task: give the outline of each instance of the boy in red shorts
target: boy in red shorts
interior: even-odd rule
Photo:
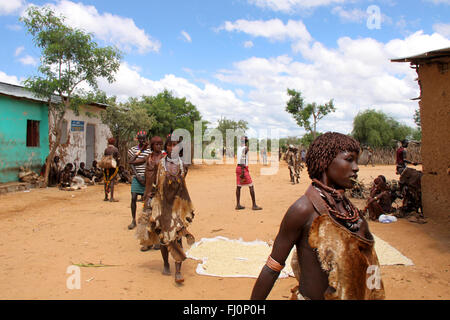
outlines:
[[[249,149],[248,144],[248,137],[241,137],[241,145],[237,151],[237,158],[236,177],[237,181],[236,196],[237,204],[235,210],[241,210],[246,208],[240,204],[240,195],[242,186],[248,186],[250,190],[250,194],[252,199],[252,210],[262,210],[262,208],[256,205],[255,195],[253,183],[248,169],[248,153]]]

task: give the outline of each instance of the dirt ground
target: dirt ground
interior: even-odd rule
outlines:
[[[116,191],[118,203],[103,202],[102,185],[91,186],[83,190],[67,192],[55,188],[33,189],[29,192],[17,192],[0,196],[0,299],[135,299],[168,300],[188,299],[225,300],[248,299],[255,282],[254,278],[222,278],[198,275],[195,271],[198,262],[189,259],[181,266],[186,282],[182,285],[175,284],[172,276],[162,276],[162,259],[159,251],[140,252],[138,242],[134,237],[134,231],[126,229],[131,220],[130,209],[130,185],[119,184]],[[197,240],[219,236],[250,241],[258,239],[266,241],[273,240],[277,233],[282,217],[289,206],[303,194],[310,182],[303,170],[300,185],[290,185],[287,166],[282,162],[276,175],[260,175],[260,165],[249,165],[254,182],[258,205],[263,207],[263,211],[252,211],[249,191],[244,188],[241,197],[245,210],[235,212],[235,165],[205,165],[192,167],[187,177],[188,188],[196,210],[196,216],[190,228]],[[450,277],[449,224],[429,219],[427,224],[419,225],[400,218],[397,223],[385,224],[370,222],[371,232],[389,243],[414,262],[414,266],[382,266],[382,273],[387,299],[450,299]],[[99,263],[115,266],[95,268],[81,268],[81,289],[68,289],[66,283],[70,274],[66,273],[68,266],[79,263]],[[361,166],[359,176],[367,184],[381,173],[389,179],[397,178],[394,166]],[[286,300],[296,282],[295,278],[279,279],[267,299]],[[360,207],[364,206],[364,200],[353,200]],[[138,202],[138,213],[142,206],[142,202]],[[175,268],[171,259],[172,273]]]

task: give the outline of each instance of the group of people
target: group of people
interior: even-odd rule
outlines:
[[[360,152],[359,144],[352,138],[342,134],[330,132],[320,136],[313,142],[304,158],[312,183],[304,195],[295,202],[287,211],[282,221],[270,255],[253,288],[251,299],[265,299],[269,293],[279,275],[292,248],[296,246],[295,269],[299,284],[295,289],[295,299],[384,299],[384,285],[379,276],[379,263],[374,247],[374,238],[363,215],[350,201],[345,195],[344,191],[354,186],[359,169],[357,163]],[[163,261],[163,274],[170,274],[169,253],[175,261],[175,281],[181,284],[184,280],[181,271],[182,262],[186,259],[182,244],[183,236],[190,245],[195,241],[194,236],[187,230],[194,217],[194,209],[185,182],[188,166],[184,164],[180,156],[180,141],[168,136],[163,147],[163,140],[157,136],[151,138],[148,144],[146,132],[140,131],[137,136],[139,144],[128,151],[128,162],[133,172],[131,191],[131,199],[132,222],[128,227],[133,230],[136,226],[136,237],[140,240],[141,250],[160,249]],[[245,209],[240,203],[240,191],[243,186],[249,186],[254,210],[262,210],[256,203],[253,183],[248,168],[248,138],[244,137],[238,150],[236,173],[236,210]],[[136,220],[136,201],[139,194],[144,198],[143,210]],[[368,285],[369,268],[375,268],[375,285]],[[295,151],[291,147],[288,153],[289,158],[295,156]],[[298,152],[300,156],[293,158],[300,163],[302,153]]]
[[[92,185],[103,182],[105,178],[102,169],[98,167],[98,162],[95,160],[93,161],[90,169],[87,169],[84,162],[80,162],[77,170],[76,162],[63,164],[59,156],[54,156],[52,163],[51,161],[48,182],[48,187],[58,187],[61,189],[73,188],[74,186],[87,185]],[[120,180],[120,182],[129,183],[131,180],[130,174],[122,166],[118,169]],[[45,163],[41,168],[40,176],[44,176],[46,167]]]
[[[51,162],[49,175],[48,180],[48,186],[51,187],[57,186],[61,188],[61,189],[71,187],[75,183],[79,183],[79,177],[85,182],[89,181],[96,182],[101,181],[101,171],[96,166],[96,161],[94,161],[90,170],[86,169],[84,161],[80,163],[78,170],[75,162],[63,164],[59,156],[54,156],[53,161]],[[46,164],[44,164],[41,169],[41,175],[43,176],[46,168]],[[86,181],[82,178],[87,178],[87,181]]]
[[[265,299],[276,281],[292,248],[296,247],[295,268],[299,284],[295,289],[295,299],[384,299],[384,285],[379,275],[379,264],[374,245],[374,238],[363,215],[345,195],[344,191],[354,186],[359,169],[357,164],[360,153],[359,143],[349,136],[329,131],[315,139],[304,159],[312,182],[306,193],[289,208],[283,218],[271,252],[253,288],[251,299]],[[188,169],[181,156],[183,145],[170,134],[164,142],[160,136],[152,136],[149,143],[146,132],[140,131],[137,135],[138,144],[128,151],[128,163],[133,173],[131,188],[131,207],[132,221],[128,228],[136,229],[135,234],[141,245],[141,250],[159,249],[163,260],[162,274],[170,275],[169,253],[175,261],[175,283],[182,283],[184,279],[181,273],[181,266],[186,257],[182,244],[182,237],[186,238],[188,244],[193,244],[196,238],[187,230],[194,217],[194,209],[185,181]],[[253,183],[248,168],[248,138],[244,137],[238,150],[236,173],[236,210],[243,210],[240,201],[240,191],[243,186],[249,186],[254,210],[262,210],[256,203]],[[106,183],[110,187],[105,192],[111,192],[118,169],[103,169]],[[121,162],[116,148],[111,140],[104,154],[115,159],[117,166]],[[143,196],[143,210],[136,219],[136,203],[138,194]],[[376,281],[370,284],[369,277],[375,277]]]
[[[312,181],[305,194],[292,204],[283,217],[270,254],[258,277],[252,291],[251,299],[266,299],[278,277],[293,247],[295,251],[291,264],[299,284],[292,291],[292,299],[300,300],[331,299],[385,299],[383,282],[380,275],[380,267],[374,244],[374,238],[369,229],[369,225],[361,211],[352,204],[345,194],[345,189],[351,189],[357,181],[360,146],[358,142],[349,136],[334,132],[328,132],[314,139],[306,155],[306,163],[308,174]]]
[[[184,236],[189,244],[193,244],[195,240],[194,236],[187,229],[194,217],[194,208],[186,186],[185,179],[188,172],[188,165],[183,162],[181,140],[168,135],[165,141],[159,136],[149,137],[145,131],[139,131],[136,136],[138,144],[128,150],[127,160],[132,172],[131,187],[131,210],[132,222],[127,228],[131,230],[136,228],[135,236],[140,241],[141,251],[147,251],[152,249],[160,250],[163,262],[163,275],[170,275],[169,253],[175,261],[175,283],[185,282],[180,267],[186,258],[181,242]],[[118,172],[118,167],[121,159],[113,137],[108,142],[108,146],[105,150],[104,156],[114,159],[117,168],[104,168],[105,184],[105,200],[108,200],[108,194],[111,194],[110,202],[113,197],[114,185]],[[137,203],[139,194],[143,200],[143,210],[136,219]]]
[[[305,161],[312,182],[306,192],[287,211],[283,218],[271,252],[253,288],[251,299],[266,299],[279,275],[292,248],[296,247],[291,264],[299,285],[292,289],[292,299],[384,299],[385,295],[379,267],[379,262],[374,247],[374,240],[363,212],[356,208],[345,195],[345,189],[352,189],[357,182],[358,162],[361,150],[358,142],[349,136],[329,132],[315,139],[308,150]],[[421,172],[407,166],[407,164],[417,165],[418,163],[407,160],[406,150],[409,141],[403,140],[396,153],[396,173],[400,175],[398,185],[390,185],[381,174],[374,181],[366,207],[369,213],[369,219],[375,220],[382,214],[389,214],[395,211],[391,203],[398,197],[403,198],[403,203],[399,213],[412,209],[420,212],[419,217],[423,218],[420,196],[420,182]],[[299,178],[295,169],[297,158],[294,146],[289,146],[286,156],[290,172],[291,183],[295,184],[294,178]],[[368,163],[372,164],[373,149],[368,149]]]
[[[300,173],[304,167],[303,163],[305,162],[306,158],[306,151],[303,149],[301,150],[297,147],[291,144],[289,145],[285,155],[285,160],[288,165],[290,177],[290,182],[293,184],[299,183],[300,177]]]
[[[344,190],[352,187],[356,180],[358,169],[357,163],[360,151],[359,144],[353,138],[337,133],[327,133],[314,140],[305,159],[312,182],[306,193],[289,208],[283,219],[271,253],[253,288],[251,299],[265,299],[269,293],[284,266],[291,249],[295,246],[298,253],[296,257],[299,283],[294,294],[297,299],[384,299],[383,282],[379,278],[379,263],[374,247],[374,238],[369,230],[368,224],[361,212],[345,197]],[[181,264],[186,257],[182,247],[182,237],[186,237],[188,243],[194,243],[194,237],[187,229],[194,216],[194,209],[185,182],[188,167],[182,161],[179,155],[179,141],[167,137],[164,148],[160,137],[153,137],[148,146],[143,135],[138,135],[139,145],[130,149],[128,160],[134,171],[132,194],[144,194],[144,208],[136,223],[135,213],[130,228],[137,226],[136,235],[142,245],[141,250],[159,245],[163,259],[163,274],[171,274],[168,259],[169,252],[175,260],[175,281],[179,283],[184,280],[181,274]],[[244,137],[238,151],[236,171],[237,187],[236,191],[237,209],[244,209],[240,204],[240,191],[243,186],[249,186],[254,210],[260,210],[255,201],[253,185],[248,169],[248,139]],[[376,281],[369,286],[370,268],[375,268]]]
[[[396,174],[400,176],[398,182],[389,184],[384,175],[379,175],[373,182],[364,212],[367,210],[370,220],[378,220],[381,215],[386,214],[392,214],[398,217],[404,217],[408,216],[413,212],[417,212],[417,218],[414,222],[424,223],[421,198],[421,172],[412,168],[408,168],[406,164],[418,165],[418,163],[407,159],[407,148],[410,143],[406,140],[402,140],[400,146],[396,151]],[[402,205],[397,209],[393,207],[393,203],[398,198],[402,199]]]
[[[380,175],[374,180],[366,206],[364,211],[368,213],[369,219],[376,221],[383,215],[393,215],[400,218],[409,217],[410,222],[425,223],[422,205],[421,194],[421,182],[422,172],[408,167],[401,172],[399,181],[394,180],[390,183],[386,180],[385,176]],[[392,205],[398,198],[402,199],[402,203],[400,207],[396,208]],[[416,213],[414,217],[410,217],[412,213]]]

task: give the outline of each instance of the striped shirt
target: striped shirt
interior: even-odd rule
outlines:
[[[144,163],[140,165],[134,165],[136,172],[139,177],[144,177],[145,175],[145,173],[146,163]],[[128,160],[132,160],[130,159],[140,150],[138,145],[133,147],[128,150]],[[148,156],[151,152],[150,148],[146,148],[148,149],[142,151],[141,154],[135,159],[142,159]]]

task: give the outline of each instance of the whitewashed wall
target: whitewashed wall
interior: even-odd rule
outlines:
[[[82,106],[78,116],[72,110],[68,110],[64,118],[67,123],[66,131],[65,134],[63,133],[61,144],[55,153],[61,158],[63,164],[76,162],[78,168],[80,162],[85,162],[87,168],[91,168],[91,162],[87,163],[86,158],[86,145],[87,125],[91,124],[95,126],[94,161],[95,160],[99,161],[107,145],[107,139],[111,137],[111,133],[107,125],[103,124],[100,117],[100,112],[105,109],[97,106]],[[75,125],[72,129],[72,121],[83,121],[82,130],[80,131],[74,131]],[[54,139],[53,135],[50,136],[50,148]],[[53,122],[51,118],[48,125],[52,126]],[[90,113],[91,117],[87,115],[86,112]]]

